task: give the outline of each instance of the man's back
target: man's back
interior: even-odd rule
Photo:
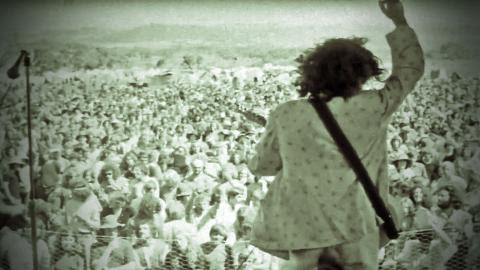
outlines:
[[[311,104],[305,99],[283,103],[270,113],[264,133],[260,141],[256,146],[256,155],[249,161],[249,167],[255,175],[276,175],[262,203],[253,230],[252,244],[262,249],[275,251],[315,249],[356,241],[378,230],[374,211],[361,185],[357,182],[354,172],[348,165]],[[346,102],[342,97],[330,97],[328,105],[337,121],[356,151],[383,198],[387,200],[388,188],[386,139],[388,125],[391,117],[422,76],[424,67],[423,53],[413,30],[406,25],[400,25],[386,37],[392,51],[393,70],[383,89],[378,91],[362,91],[349,97]],[[318,89],[317,85],[309,87],[308,83],[316,82],[304,81],[307,90]],[[309,72],[307,60],[303,66],[305,72]],[[321,99],[321,94],[328,95],[329,91],[325,91],[318,94]]]
[[[346,188],[355,181],[355,175],[348,165],[314,109],[306,99],[294,100],[281,105],[272,114],[271,121],[275,122],[275,132],[277,136],[280,156],[282,156],[281,164],[283,177],[301,177],[318,183],[319,175],[323,178],[329,174],[331,179],[338,179],[333,174],[346,180],[344,185],[338,182],[334,183],[331,188],[341,194],[343,188]],[[328,104],[334,116],[366,167],[374,181],[378,179],[377,175],[380,168],[386,168],[386,136],[388,121],[388,116],[381,114],[385,107],[380,100],[377,93],[371,92],[365,92],[346,101],[340,98],[333,99]]]

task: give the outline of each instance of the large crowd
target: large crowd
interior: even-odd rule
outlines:
[[[28,255],[16,257],[12,255],[28,246],[29,220],[22,217],[30,189],[35,189],[36,226],[39,239],[36,246],[41,269],[275,269],[276,260],[248,244],[249,234],[258,205],[268,189],[273,177],[256,177],[249,172],[247,162],[263,130],[262,126],[246,118],[244,111],[251,111],[264,116],[279,103],[297,97],[294,69],[268,65],[261,68],[216,69],[176,74],[155,81],[131,71],[72,72],[55,76],[41,77],[33,85],[33,169],[34,186],[30,186],[28,172],[26,114],[21,83],[0,82],[9,93],[2,100],[1,160],[2,184],[0,194],[4,211],[0,243],[3,269],[9,269],[7,265],[27,263]],[[477,138],[479,121],[480,77],[462,78],[454,74],[437,78],[424,77],[391,121],[389,136],[389,175],[391,179],[390,202],[398,217],[398,226],[407,233],[393,243],[398,252],[380,254],[380,266],[416,269],[433,265],[430,269],[452,269],[452,259],[466,267],[478,263],[478,256],[472,252],[480,242],[477,227],[480,211],[480,143]]]
[[[478,112],[479,92],[479,77],[463,79],[456,73],[452,73],[450,78],[424,79],[402,107],[400,112],[396,113],[390,127],[389,154],[389,175],[391,182],[392,203],[399,217],[397,223],[402,231],[407,232],[396,243],[397,255],[383,262],[386,266],[393,263],[406,269],[477,269],[479,256],[478,251],[480,208],[479,165],[480,157],[478,131],[479,116]],[[433,78],[439,74],[432,72]]]

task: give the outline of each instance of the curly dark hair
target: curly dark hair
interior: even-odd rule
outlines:
[[[308,95],[322,95],[329,99],[338,96],[348,99],[358,93],[362,85],[371,77],[375,77],[379,80],[378,76],[382,74],[384,70],[379,67],[379,59],[371,52],[363,46],[368,39],[362,38],[355,37],[351,38],[335,38],[326,40],[323,44],[319,44],[315,48],[307,50],[304,54],[296,60],[300,63],[298,70],[300,74],[297,83],[299,93],[302,98]]]

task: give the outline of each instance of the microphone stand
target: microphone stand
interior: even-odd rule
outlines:
[[[29,202],[31,221],[31,230],[33,261],[33,269],[38,270],[37,241],[36,222],[35,203],[36,194],[35,193],[36,186],[33,180],[33,164],[32,141],[32,137],[31,114],[31,96],[30,73],[30,69],[31,61],[30,57],[27,52],[24,57],[24,64],[26,73],[26,80],[27,102],[27,119],[28,141],[28,151],[29,169],[30,191],[30,204]]]
[[[22,50],[23,59],[23,63],[25,67],[26,81],[27,107],[27,120],[28,142],[28,155],[29,171],[30,193],[30,197],[25,202],[30,211],[31,227],[31,231],[33,263],[33,270],[39,270],[38,262],[36,222],[35,207],[35,184],[33,178],[33,164],[32,141],[31,111],[31,96],[30,73],[30,69],[31,61],[28,52]],[[15,79],[18,75],[9,78]],[[19,62],[15,64],[16,67],[19,63]]]

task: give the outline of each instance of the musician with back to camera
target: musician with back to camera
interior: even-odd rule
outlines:
[[[256,153],[249,161],[249,169],[258,176],[276,176],[258,210],[252,231],[251,243],[262,250],[284,259],[280,269],[315,269],[319,256],[329,254],[343,264],[346,269],[378,269],[377,256],[380,247],[379,227],[376,221],[375,212],[360,183],[340,152],[309,100],[313,97],[326,101],[335,118],[358,154],[383,199],[387,201],[389,185],[387,174],[387,128],[392,116],[415,86],[424,73],[424,63],[423,52],[415,33],[409,26],[405,17],[402,3],[397,0],[381,0],[379,4],[382,13],[394,23],[396,29],[386,36],[392,55],[392,72],[381,91],[361,91],[365,82],[382,74],[377,58],[364,47],[365,40],[358,38],[336,38],[330,39],[308,51],[301,61],[299,68],[299,91],[301,99],[286,102],[276,107],[270,114],[263,134],[255,149]]]

